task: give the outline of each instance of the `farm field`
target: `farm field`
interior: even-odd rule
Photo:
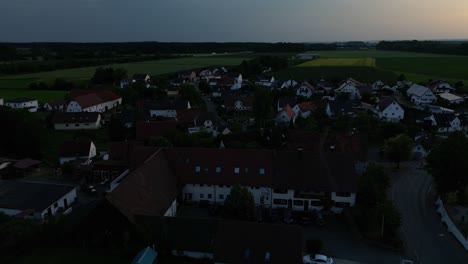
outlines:
[[[373,58],[323,58],[321,59],[308,61],[304,63],[298,65],[295,67],[313,67],[332,66],[336,67],[347,66],[361,66],[374,67],[375,65],[375,59]]]
[[[369,50],[341,50],[329,51],[331,50],[323,51],[310,51],[306,53],[320,54],[321,58],[360,58],[364,57],[379,58],[410,58],[433,57],[462,57],[455,55],[433,54],[427,53],[405,52],[399,51],[388,51],[371,49]]]
[[[0,98],[4,98],[5,101],[19,97],[28,97],[33,98],[38,100],[40,104],[44,104],[48,101],[58,99],[63,99],[65,95],[68,92],[64,91],[42,90],[36,90],[16,89],[0,89]]]
[[[137,62],[131,63],[115,64],[100,66],[87,67],[35,73],[16,75],[0,76],[0,89],[9,88],[27,88],[30,82],[40,81],[51,82],[57,78],[61,78],[76,81],[90,79],[93,75],[96,68],[101,67],[125,68],[130,76],[136,73],[147,73],[151,75],[161,75],[176,72],[182,70],[193,69],[215,65],[219,66],[224,65],[228,66],[233,65],[238,65],[246,58],[220,57],[189,57],[191,58],[170,59],[164,60]]]
[[[394,81],[398,78],[397,74],[391,71],[382,70],[374,67],[350,66],[329,66],[325,67],[291,67],[274,73],[275,79],[284,79],[293,78],[298,81],[309,80],[318,80],[322,78],[338,82],[346,78],[351,77],[364,82],[371,82],[376,80],[389,81]]]

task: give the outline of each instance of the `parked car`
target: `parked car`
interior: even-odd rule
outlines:
[[[322,264],[322,263],[326,264],[330,264],[334,263],[332,258],[324,255],[318,254],[314,254],[316,255],[307,255],[303,257],[303,263],[306,264]]]

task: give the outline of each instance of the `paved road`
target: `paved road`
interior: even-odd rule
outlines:
[[[393,180],[395,180],[391,190],[391,198],[399,209],[402,216],[402,226],[401,231],[402,235],[408,255],[412,257],[415,263],[433,264],[441,264],[445,263],[456,264],[468,264],[468,254],[449,232],[448,233],[441,221],[434,204],[436,198],[432,186],[432,178],[426,171],[419,169],[419,162],[408,162],[403,165],[401,170],[390,174]]]

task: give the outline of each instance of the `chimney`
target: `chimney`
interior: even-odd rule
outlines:
[[[302,160],[303,153],[303,149],[302,148],[298,148],[297,151],[298,160]]]

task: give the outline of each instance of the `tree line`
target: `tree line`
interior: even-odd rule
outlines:
[[[431,53],[443,54],[464,55],[468,55],[468,42],[453,42],[431,41],[420,41],[414,40],[412,41],[382,41],[377,44],[376,47],[379,50],[404,51],[414,52]]]

